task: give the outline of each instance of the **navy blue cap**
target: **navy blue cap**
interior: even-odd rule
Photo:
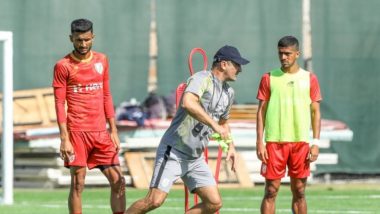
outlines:
[[[237,48],[230,46],[226,45],[224,46],[218,50],[214,56],[214,62],[217,61],[226,60],[230,60],[240,65],[244,65],[249,63],[250,61],[242,57],[241,56]]]

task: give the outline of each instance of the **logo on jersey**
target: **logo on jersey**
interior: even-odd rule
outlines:
[[[103,64],[101,63],[96,63],[94,64],[95,70],[98,72],[96,73],[102,74],[103,72]]]
[[[74,94],[75,93],[79,93],[86,92],[95,91],[103,89],[103,83],[101,82],[97,83],[92,83],[84,85],[80,84],[74,85],[72,86]]]

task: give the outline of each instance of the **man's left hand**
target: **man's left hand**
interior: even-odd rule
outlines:
[[[317,160],[319,153],[319,147],[316,145],[312,145],[310,149],[309,155],[308,155],[307,159],[309,162],[313,162]]]

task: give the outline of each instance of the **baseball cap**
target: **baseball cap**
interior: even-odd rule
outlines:
[[[237,48],[230,46],[226,45],[224,46],[218,50],[214,56],[214,63],[215,61],[226,60],[230,60],[240,65],[244,65],[249,63],[250,61],[242,57],[241,56]]]

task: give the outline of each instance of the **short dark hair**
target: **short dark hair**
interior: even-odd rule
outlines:
[[[90,31],[93,32],[93,24],[90,20],[84,19],[77,19],[73,21],[72,20],[71,27],[71,33],[79,32],[82,33]]]
[[[213,61],[211,69],[213,69],[220,66],[220,61]]]
[[[278,43],[278,47],[286,47],[295,46],[298,51],[299,49],[299,43],[297,39],[293,36],[285,36],[281,38]]]

